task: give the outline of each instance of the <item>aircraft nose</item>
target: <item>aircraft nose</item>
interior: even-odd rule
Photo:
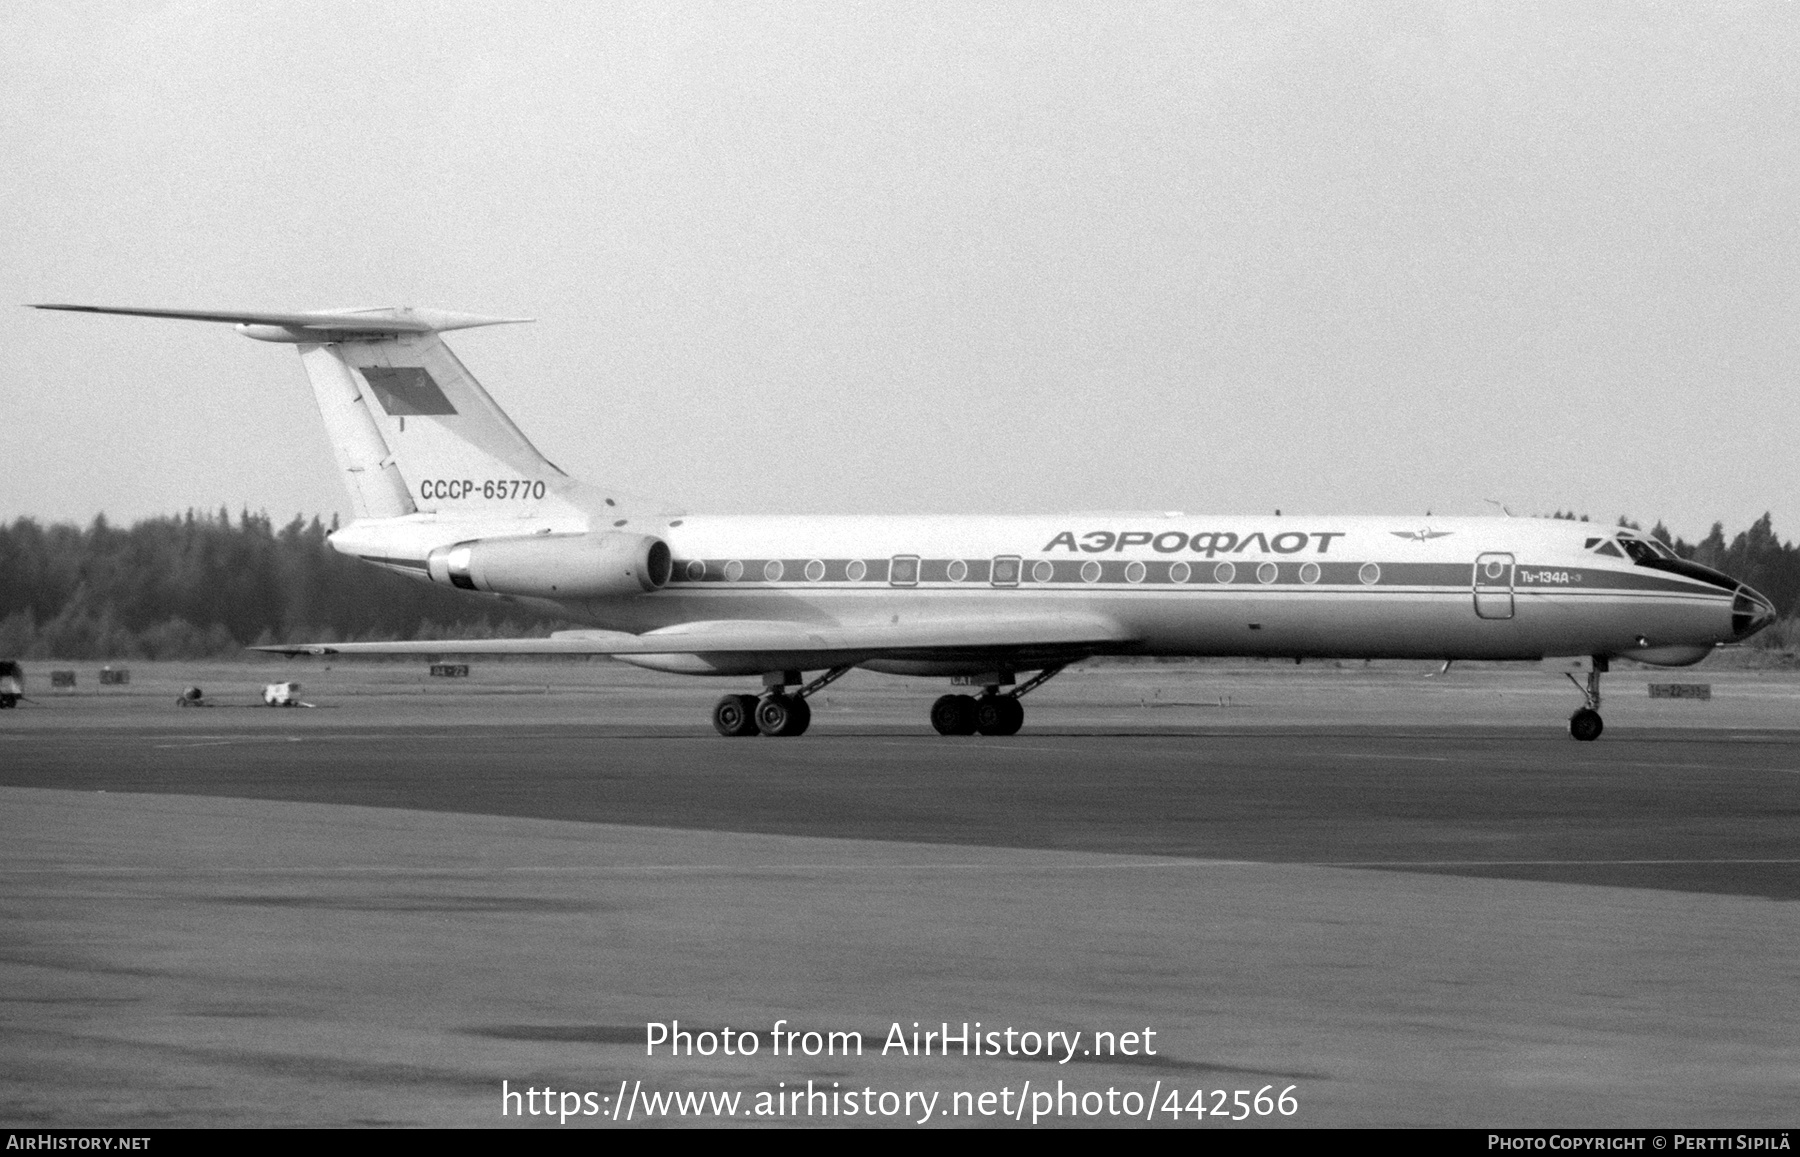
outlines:
[[[1770,600],[1747,585],[1739,584],[1733,603],[1732,626],[1734,641],[1740,641],[1753,635],[1770,625],[1778,618],[1778,612]]]

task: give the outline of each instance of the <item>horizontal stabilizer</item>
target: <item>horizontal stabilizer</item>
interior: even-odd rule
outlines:
[[[210,310],[185,310],[127,307],[106,307],[68,304],[35,304],[32,308],[51,310],[203,321],[322,332],[393,333],[427,333],[531,321],[527,318],[503,318],[407,307],[289,312]]]
[[[788,621],[719,621],[690,623],[641,634],[588,630],[559,632],[547,638],[345,643],[308,643],[260,646],[251,649],[281,654],[344,655],[532,654],[645,655],[764,654],[790,656],[817,655],[822,665],[835,665],[850,657],[873,658],[898,655],[940,654],[1001,649],[1097,649],[1131,643],[1133,638],[1116,622],[1095,616],[1059,616],[1010,620],[931,621],[889,625],[830,626]]]

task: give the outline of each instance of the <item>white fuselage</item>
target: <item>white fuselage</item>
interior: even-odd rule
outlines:
[[[1647,568],[1620,554],[1598,553],[1614,530],[1587,523],[1541,519],[1094,514],[1018,517],[924,516],[853,517],[688,516],[629,526],[667,541],[675,562],[669,584],[653,593],[556,602],[569,618],[634,634],[692,622],[775,620],[831,626],[966,621],[1018,614],[1100,616],[1121,625],[1131,641],[1107,649],[1142,655],[1529,660],[1562,655],[1624,656],[1668,664],[1692,663],[1735,636],[1731,583]],[[399,518],[353,524],[333,537],[338,548],[415,574],[431,548],[497,533],[530,534],[539,527]],[[934,661],[926,657],[863,664],[908,674],[950,673],[993,665],[980,659]]]

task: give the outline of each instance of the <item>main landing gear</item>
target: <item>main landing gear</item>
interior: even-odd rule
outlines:
[[[1600,678],[1609,668],[1607,658],[1595,656],[1584,683],[1576,679],[1573,674],[1564,673],[1583,692],[1584,706],[1573,713],[1569,722],[1570,736],[1579,741],[1594,741],[1602,734],[1604,726],[1599,710],[1601,702]]]
[[[942,735],[1014,735],[1022,726],[1024,715],[1022,704],[1013,696],[985,692],[979,698],[964,694],[948,694],[939,698],[932,706],[930,716],[934,728]]]
[[[847,673],[849,667],[833,668],[791,692],[787,688],[802,683],[800,671],[771,672],[764,675],[765,691],[761,696],[741,694],[723,696],[713,708],[712,721],[716,730],[726,737],[773,736],[787,737],[803,735],[810,723],[811,713],[807,698]],[[944,695],[933,704],[929,717],[939,734],[1007,736],[1016,734],[1022,728],[1024,713],[1020,699],[1061,672],[1064,663],[1049,667],[1009,692],[1000,692],[1001,685],[1013,682],[1011,674],[992,674],[979,697],[962,694]]]
[[[932,706],[930,716],[934,729],[943,735],[968,735],[1009,736],[1017,733],[1023,725],[1024,713],[1020,699],[1064,669],[1062,664],[1045,669],[1032,679],[1009,692],[1003,693],[999,690],[1001,681],[987,685],[979,698],[961,693],[941,696]]]
[[[844,675],[850,668],[846,666],[832,669],[789,694],[788,685],[801,683],[801,673],[796,671],[772,672],[764,676],[766,691],[761,697],[750,695],[725,695],[715,705],[712,716],[713,725],[720,734],[729,737],[767,736],[790,737],[802,735],[811,723],[811,712],[807,698]]]

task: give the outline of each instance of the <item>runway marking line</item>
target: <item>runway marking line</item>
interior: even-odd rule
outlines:
[[[1410,860],[1310,862],[1306,866],[1328,867],[1447,866],[1637,866],[1678,865],[1781,865],[1800,864],[1800,858],[1779,859],[1618,859],[1596,860]]]
[[[1619,761],[1607,762],[1588,760],[1562,765],[1570,768],[1593,769],[1611,769],[1615,768],[1636,769],[1646,768],[1709,771],[1736,771],[1757,770],[1736,765],[1666,763],[1642,762],[1623,757]],[[1342,752],[1337,757],[1347,759],[1448,762],[1457,762],[1462,757]],[[1776,768],[1771,770],[1792,774],[1793,770]],[[1537,767],[1537,761],[1519,760],[1513,762],[1528,762]]]
[[[1612,769],[1620,767],[1710,771],[1734,771],[1749,770],[1734,765],[1659,763],[1649,763],[1622,759],[1617,762],[1584,761],[1567,766],[1582,768]],[[1456,763],[1465,757],[1387,753],[1338,752],[1335,757],[1347,759]],[[1068,748],[1044,748],[1010,744],[983,747],[975,744],[959,745],[958,750],[1027,751],[1067,755]],[[942,740],[922,739],[914,741],[874,741],[872,745],[913,748],[937,746]],[[1148,751],[1133,751],[1134,755],[1165,754],[1185,757],[1194,754],[1188,750]],[[1794,775],[1793,769],[1767,769]],[[1535,765],[1536,761],[1520,760]]]
[[[1171,859],[1163,861],[1104,864],[1035,863],[884,863],[870,864],[806,863],[520,866],[496,868],[405,868],[377,865],[350,865],[327,869],[261,868],[173,869],[73,866],[57,868],[0,868],[0,877],[128,874],[133,879],[155,876],[180,878],[213,876],[235,878],[262,876],[302,879],[329,876],[362,875],[435,879],[478,879],[509,875],[613,875],[620,874],[803,871],[863,872],[936,871],[1074,872],[1259,867],[1359,868],[1386,867],[1589,866],[1800,865],[1800,858],[1756,858],[1752,859],[1447,860],[1296,861]]]
[[[1052,753],[1067,753],[1067,748],[1048,748],[1011,744],[985,746],[973,744],[956,745],[956,750],[1019,751],[1026,751]],[[914,741],[874,741],[872,745],[881,746],[897,746],[909,748],[928,747],[942,747],[942,740],[921,739]]]
[[[996,871],[1037,872],[1224,867],[1305,866],[1270,861],[1191,860],[1168,863],[1084,864],[885,863],[881,864],[792,863],[726,864],[523,866],[461,869],[399,868],[377,865],[298,870],[291,868],[171,869],[76,866],[61,868],[0,868],[0,876],[128,875],[132,878],[216,876],[230,878],[266,876],[302,879],[322,876],[371,875],[433,879],[474,879],[513,874],[540,875],[603,875],[628,873],[787,872],[795,871],[886,872],[913,870]]]

